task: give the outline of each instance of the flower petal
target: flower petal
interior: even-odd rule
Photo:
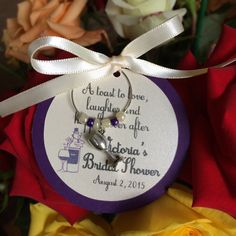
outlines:
[[[31,3],[28,1],[24,1],[20,3],[19,2],[18,7],[17,20],[18,24],[20,24],[26,32],[31,26],[30,21],[29,19],[29,15],[31,10]]]
[[[185,235],[204,236],[210,235],[233,236],[236,232],[236,220],[225,213],[211,209],[204,209],[206,208],[196,209],[191,207],[192,199],[192,194],[190,190],[180,185],[176,185],[169,189],[167,194],[164,195],[153,203],[139,209],[119,214],[112,223],[115,234],[125,236],[187,236]],[[221,220],[222,218],[224,222],[218,224]]]
[[[75,39],[79,38],[83,36],[85,32],[85,30],[77,26],[72,26],[64,25],[59,23],[55,23],[48,21],[47,22],[51,30],[54,31],[64,37],[70,39]]]
[[[31,217],[31,221],[29,233],[29,236],[42,235],[53,235],[64,236],[62,235],[71,236],[77,235],[84,236],[109,236],[111,232],[110,230],[106,230],[109,226],[107,227],[108,224],[104,222],[104,220],[100,216],[91,215],[87,218],[83,220],[76,222],[72,225],[65,220],[59,213],[52,209],[40,203],[35,204],[31,204],[30,207]],[[105,226],[105,229],[102,228]]]
[[[103,30],[96,30],[92,31],[86,31],[82,37],[73,39],[73,41],[81,45],[86,46],[92,45],[102,41],[106,41],[105,42],[109,48],[110,47],[110,43],[107,35],[105,31]]]
[[[74,0],[70,6],[69,7],[63,18],[60,22],[61,24],[74,25],[74,24],[77,25],[78,23],[77,24],[80,15],[83,10],[84,9],[87,2],[87,0]]]
[[[20,36],[20,40],[24,43],[29,43],[31,42],[40,36],[41,32],[44,30],[45,26],[45,25],[43,22],[35,25],[29,30]]]
[[[13,49],[9,48],[6,52],[6,56],[9,57],[13,57],[17,59],[18,60],[22,61],[26,63],[29,63],[28,50],[27,50],[28,48],[22,46],[21,48],[16,48],[18,49],[11,48]]]
[[[52,12],[49,18],[49,21],[51,21],[55,23],[59,22],[64,15],[70,4],[69,2],[64,2],[60,4],[59,5],[55,10],[55,11]]]
[[[41,23],[39,22],[46,19],[44,18],[46,18],[56,9],[59,4],[59,0],[53,0],[49,1],[46,5],[41,8],[37,10],[33,11],[32,12],[30,16],[30,21],[32,26],[36,24],[37,23]]]
[[[19,32],[21,29],[20,25],[18,23],[16,18],[8,18],[7,21],[7,30],[6,28],[8,35],[9,33],[10,38],[14,39],[15,38],[17,37]]]
[[[44,7],[48,2],[48,0],[30,0],[32,4],[32,11],[34,11]]]

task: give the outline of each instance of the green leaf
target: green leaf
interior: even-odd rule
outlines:
[[[111,223],[114,219],[115,218],[115,214],[102,214],[102,217],[109,223]]]
[[[196,15],[196,1],[194,0],[177,0],[176,7],[177,8],[187,8],[189,11],[193,16]]]
[[[200,63],[203,63],[207,59],[209,54],[212,49],[212,47],[217,41],[220,35],[222,29],[222,25],[224,20],[225,15],[223,14],[224,13],[220,14],[215,13],[204,17],[204,21],[203,22],[201,31],[197,36],[197,46],[195,49],[195,55]]]
[[[8,186],[4,183],[0,183],[0,193],[4,193],[6,191],[7,187]]]
[[[196,14],[196,1],[194,0],[185,0],[186,2],[186,4],[192,15],[195,16]]]
[[[236,28],[236,19],[233,19],[229,21],[228,20],[227,25],[228,25],[234,28]]]
[[[30,217],[29,200],[24,198],[18,198],[17,207],[16,220],[16,224],[21,230],[21,235],[24,236],[28,236],[29,227],[30,223]]]
[[[0,180],[4,180],[4,181],[8,180],[12,178],[14,174],[14,171],[12,170],[10,171],[0,172]]]
[[[9,199],[8,193],[6,193],[2,196],[4,197],[1,199],[0,212],[0,214],[6,209],[8,205]]]

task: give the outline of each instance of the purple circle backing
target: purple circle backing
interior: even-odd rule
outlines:
[[[186,114],[183,103],[175,90],[169,82],[161,79],[148,77],[155,84],[161,89],[168,98],[172,106],[176,116],[178,127],[178,143],[174,159],[171,165],[166,173],[156,185],[146,192],[140,195],[130,199],[118,201],[104,201],[92,199],[82,195],[72,189],[63,182],[58,176],[52,167],[47,156],[44,143],[44,125],[47,112],[53,100],[54,99],[50,99],[38,104],[33,123],[32,134],[32,139],[35,156],[39,166],[43,174],[53,189],[63,196],[71,202],[89,210],[90,210],[102,213],[113,213],[120,212],[137,208],[147,204],[161,196],[175,179],[181,166],[182,161],[183,161],[187,151],[189,143],[189,128]]]

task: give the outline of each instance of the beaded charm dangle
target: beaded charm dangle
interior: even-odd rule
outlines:
[[[75,118],[79,123],[84,124],[90,128],[92,128],[96,130],[102,129],[105,130],[105,128],[112,127],[116,127],[117,125],[125,120],[125,113],[122,111],[118,112],[117,112],[114,117],[101,119],[90,117],[86,114],[83,112],[76,112]]]
[[[119,161],[123,160],[123,158],[110,152],[108,149],[107,144],[107,140],[104,134],[105,134],[105,129],[111,127],[115,127],[119,125],[120,123],[124,122],[126,116],[125,113],[130,105],[131,104],[132,96],[132,88],[129,79],[126,74],[122,71],[122,73],[126,79],[128,83],[129,87],[128,92],[128,98],[127,102],[125,106],[122,110],[117,112],[114,116],[100,119],[98,118],[88,116],[86,113],[82,112],[79,111],[76,106],[74,100],[74,94],[72,89],[71,94],[71,98],[73,106],[75,110],[75,123],[78,123],[83,124],[87,126],[91,129],[91,132],[88,138],[88,142],[94,147],[99,150],[103,151],[107,154],[108,158],[108,163],[115,167],[118,163]]]

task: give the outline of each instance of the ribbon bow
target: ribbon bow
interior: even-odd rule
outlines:
[[[40,73],[54,75],[62,75],[32,88],[7,99],[0,103],[0,116],[3,117],[36,104],[77,87],[84,86],[90,82],[96,80],[102,81],[110,74],[120,70],[131,70],[132,72],[165,79],[187,78],[203,74],[207,72],[208,68],[193,70],[176,70],[157,65],[147,61],[138,58],[153,48],[162,44],[173,38],[184,31],[182,24],[177,15],[137,38],[128,44],[123,50],[119,56],[114,56],[110,58],[103,54],[95,52],[63,38],[53,36],[49,37],[43,37],[36,40],[29,46],[29,52],[33,68]],[[36,52],[45,47],[54,47],[71,53],[78,57],[73,58],[47,61],[35,59],[34,56]],[[233,62],[234,59],[219,66],[224,66]]]

